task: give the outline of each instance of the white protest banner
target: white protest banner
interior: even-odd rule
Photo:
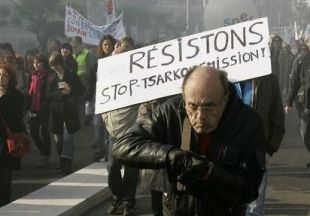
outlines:
[[[109,25],[99,26],[94,25],[75,10],[73,8],[66,6],[65,25],[65,35],[68,37],[80,36],[83,40],[83,42],[87,44],[98,45],[102,35],[108,34],[112,35],[115,39],[120,39],[126,36],[125,30],[123,24],[122,18],[122,14]]]
[[[269,39],[268,22],[267,18],[262,18],[250,21],[188,36],[141,48],[102,59],[98,60],[98,66],[96,90],[96,113],[102,113],[127,106],[144,102],[163,97],[181,93],[181,89],[182,79],[190,67],[197,65],[207,65],[227,71],[228,77],[231,81],[239,81],[270,74],[271,70],[270,53],[268,43]]]

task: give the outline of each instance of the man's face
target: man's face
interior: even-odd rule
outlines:
[[[273,44],[273,48],[276,49],[280,49],[282,46],[281,41],[282,43],[281,38],[280,40],[277,36],[275,39],[274,37]]]
[[[47,48],[49,52],[54,52],[52,51],[58,52],[58,48],[59,49],[55,41],[50,41],[49,43],[48,41]]]
[[[80,47],[81,46],[78,41],[73,38],[70,42],[70,44],[74,50],[78,50]]]
[[[308,50],[307,45],[302,45],[300,48],[300,55],[302,56],[306,56],[308,54]]]
[[[224,91],[219,80],[215,81],[209,85],[207,85],[202,82],[196,82],[189,80],[188,81],[185,86],[184,90],[184,94],[185,108],[190,122],[195,131],[199,134],[207,134],[215,130],[217,127],[224,111],[228,97],[227,95],[224,95]]]

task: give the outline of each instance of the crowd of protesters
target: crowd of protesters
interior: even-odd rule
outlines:
[[[95,52],[85,47],[81,37],[75,37],[62,43],[57,40],[48,40],[47,49],[36,48],[27,51],[24,58],[15,52],[10,43],[0,43],[0,115],[14,132],[26,131],[28,127],[34,145],[38,150],[38,167],[50,167],[51,143],[55,143],[59,161],[57,168],[65,174],[71,174],[74,155],[74,136],[77,131],[93,122],[95,131],[94,141],[90,147],[92,153],[92,161],[96,162],[102,159],[108,162],[108,183],[113,196],[111,206],[107,212],[111,215],[135,215],[135,196],[140,173],[150,175],[149,179],[152,198],[152,208],[154,216],[169,215],[264,215],[264,207],[268,173],[265,168],[267,159],[278,151],[285,132],[285,113],[291,112],[294,101],[300,118],[302,140],[310,153],[310,100],[309,85],[310,55],[309,48],[305,42],[300,41],[297,55],[292,53],[289,45],[285,44],[279,36],[272,36],[270,46],[272,74],[254,79],[232,84],[227,81],[224,72],[207,67],[194,68],[185,76],[182,96],[171,97],[95,115],[94,111],[96,79],[98,68],[97,60],[131,50],[136,47],[133,40],[128,37],[118,41],[110,35],[103,35]],[[10,202],[12,175],[12,170],[20,168],[20,158],[15,158],[9,155],[5,144],[6,132],[4,123],[0,120],[0,207]],[[221,140],[219,136],[225,129],[231,140]],[[184,136],[190,136],[187,150],[182,148]],[[238,118],[239,112],[250,117],[248,122]],[[184,131],[188,130],[184,119],[188,119],[190,134],[184,135]],[[209,97],[215,100],[205,104],[204,99]],[[148,172],[139,172],[139,169],[157,169]],[[204,122],[207,114],[213,122]],[[306,161],[306,167],[310,174],[310,162]],[[228,127],[233,122],[238,131]],[[248,133],[260,138],[252,140]],[[257,120],[256,114],[260,116],[263,122]],[[247,131],[238,126],[238,121]],[[124,176],[120,173],[124,166]],[[214,88],[205,87],[206,83]],[[224,153],[220,151],[225,148]]]

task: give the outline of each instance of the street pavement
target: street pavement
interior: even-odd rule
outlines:
[[[56,148],[54,143],[52,143],[52,154],[50,160],[50,167],[40,167],[39,153],[35,145],[32,142],[32,149],[30,154],[22,158],[22,170],[13,172],[12,199],[13,200],[17,199],[52,182],[56,180],[65,176],[62,172],[56,169],[59,163],[58,154],[57,156]],[[94,131],[92,125],[88,125],[75,134],[74,139],[74,148],[73,171],[78,170],[92,163],[91,158],[92,152],[91,145],[94,138]]]
[[[265,215],[272,216],[310,216],[310,176],[306,171],[306,163],[310,161],[310,155],[301,142],[299,131],[299,124],[296,113],[294,112],[287,115],[286,124],[287,131],[279,151],[269,161],[268,167],[269,173],[266,202]],[[58,160],[55,149],[53,147],[53,155],[51,158],[51,166],[48,168],[37,168],[38,160],[38,152],[34,146],[32,153],[24,158],[22,164],[22,171],[14,172],[13,191],[13,200],[23,196],[65,175],[54,168],[57,166]],[[78,132],[75,138],[75,158],[73,163],[74,171],[91,164],[91,144],[94,137],[93,126],[87,126]],[[144,188],[139,187],[137,195],[136,215],[151,215],[150,198],[148,191]],[[106,201],[82,215],[85,216],[99,216],[107,215],[107,210],[111,202]]]

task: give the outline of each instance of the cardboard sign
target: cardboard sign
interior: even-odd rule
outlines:
[[[201,65],[206,65],[225,70],[228,74],[229,81],[240,81],[266,75],[271,73],[271,68],[270,55],[268,43],[269,39],[268,22],[267,18],[262,18],[250,21],[192,35],[145,47],[98,60],[98,64],[96,94],[96,113],[101,113],[128,106],[180,93],[183,78],[189,69],[194,66]]]

